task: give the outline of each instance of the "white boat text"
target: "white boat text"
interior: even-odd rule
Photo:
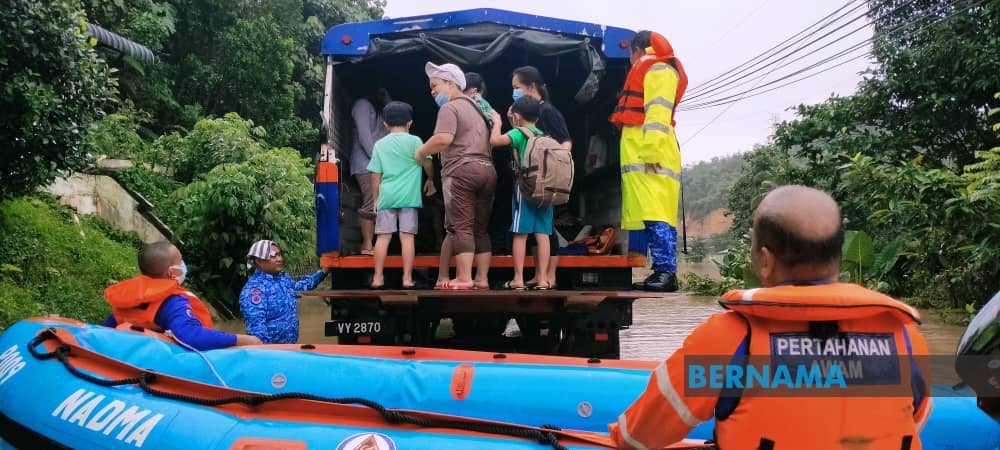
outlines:
[[[116,439],[127,444],[133,444],[136,448],[141,448],[145,440],[164,416],[163,414],[153,414],[150,410],[128,405],[123,401],[115,400],[105,403],[106,397],[81,388],[62,401],[55,409],[51,415],[69,423],[78,425],[94,432],[101,432],[104,436],[109,436],[118,429]]]
[[[8,380],[26,366],[23,358],[17,348],[17,345],[13,345],[2,353],[0,356],[0,385],[4,384]]]

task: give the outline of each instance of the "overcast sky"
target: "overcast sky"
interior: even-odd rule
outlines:
[[[737,66],[793,36],[844,5],[848,0],[698,0],[694,1],[636,0],[587,0],[565,1],[539,0],[388,0],[385,15],[394,18],[474,8],[494,8],[587,22],[595,22],[634,30],[648,29],[660,32],[670,40],[689,77],[689,93],[697,86]],[[846,61],[824,73],[784,88],[737,102],[699,134],[694,135],[724,110],[727,106],[677,113],[677,129],[684,165],[712,158],[751,150],[755,144],[765,143],[771,133],[773,119],[788,120],[795,116],[787,108],[802,103],[809,104],[821,102],[832,94],[849,95],[855,91],[862,72],[870,63],[868,57],[845,62],[863,49],[836,61]],[[767,77],[719,94],[723,96],[739,94],[757,83],[764,84],[821,60],[870,37],[871,28],[865,28],[815,54],[772,73]],[[847,25],[808,48],[815,49],[867,23],[867,18]],[[864,11],[863,7],[810,39],[816,39]],[[787,58],[783,64],[803,55],[804,51]],[[766,69],[750,78],[766,74]]]

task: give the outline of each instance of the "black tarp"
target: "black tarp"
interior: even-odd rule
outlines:
[[[382,57],[424,51],[443,61],[451,62],[460,66],[486,66],[496,61],[503,55],[513,48],[545,57],[575,55],[578,62],[588,74],[574,95],[574,100],[581,104],[589,102],[596,94],[607,67],[601,53],[593,46],[601,43],[589,37],[542,31],[521,29],[495,24],[475,24],[470,26],[430,30],[415,30],[372,37],[367,57]]]

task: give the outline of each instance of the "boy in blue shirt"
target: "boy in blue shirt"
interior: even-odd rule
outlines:
[[[382,117],[390,133],[375,143],[372,158],[367,168],[372,174],[376,218],[375,231],[377,237],[375,247],[374,275],[371,287],[378,290],[384,286],[384,266],[392,234],[399,233],[403,263],[402,288],[414,289],[412,270],[415,257],[414,235],[418,232],[418,209],[423,206],[421,194],[421,167],[428,177],[423,189],[424,194],[430,196],[436,192],[432,179],[433,167],[430,156],[418,165],[413,154],[424,144],[420,138],[408,133],[412,122],[412,107],[405,102],[393,101],[384,106]]]
[[[544,290],[551,288],[554,281],[547,278],[550,248],[549,236],[553,230],[553,208],[536,206],[527,201],[519,189],[515,185],[512,203],[512,211],[513,219],[510,231],[514,233],[512,248],[514,271],[513,279],[505,284],[506,289],[522,290],[526,289],[523,276],[523,269],[526,256],[527,239],[529,234],[534,234],[537,243],[535,275],[538,283],[535,289]],[[505,134],[500,135],[500,120],[494,121],[490,143],[495,147],[504,146],[511,146],[515,152],[513,156],[521,161],[521,167],[525,166],[524,158],[529,137],[545,135],[536,125],[540,110],[540,102],[529,96],[522,96],[515,101],[511,108],[511,123],[514,128]],[[519,128],[528,128],[535,136],[526,136]]]

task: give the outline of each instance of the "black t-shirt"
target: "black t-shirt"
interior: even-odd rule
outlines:
[[[556,108],[547,102],[542,102],[540,107],[539,116],[539,120],[536,122],[536,126],[559,143],[562,143],[571,140],[567,125],[563,116]]]

